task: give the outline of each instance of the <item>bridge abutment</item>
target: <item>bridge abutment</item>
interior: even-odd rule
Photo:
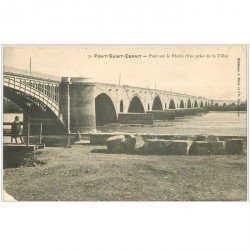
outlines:
[[[95,130],[96,128],[95,102],[95,84],[91,83],[88,83],[81,81],[81,78],[71,78],[70,93],[70,122],[71,132],[76,132],[78,131],[83,133],[91,130]]]

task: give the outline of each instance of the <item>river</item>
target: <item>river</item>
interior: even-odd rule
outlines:
[[[187,116],[183,118],[179,118],[174,121],[163,121],[155,122],[155,126],[123,126],[111,125],[98,127],[97,129],[104,132],[115,131],[120,132],[143,133],[167,134],[170,135],[189,135],[204,134],[208,135],[229,136],[247,136],[247,112],[240,112],[238,115],[238,112],[208,112],[210,113],[200,116]]]
[[[120,132],[143,133],[167,134],[172,135],[186,135],[205,134],[209,135],[232,136],[247,136],[247,112],[209,112],[208,114],[200,116],[187,116],[179,119],[175,121],[166,121],[156,122],[154,126],[126,126],[112,125],[97,127],[97,129],[103,132],[107,132],[115,131]],[[4,122],[12,122],[15,116],[18,115],[22,122],[23,114],[14,114],[5,113],[3,116]],[[10,127],[8,126],[4,126],[4,129]]]

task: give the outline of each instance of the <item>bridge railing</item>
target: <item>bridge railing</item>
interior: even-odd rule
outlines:
[[[51,81],[40,80],[28,79],[27,77],[23,77],[12,75],[5,75],[4,78],[4,85],[8,87],[16,89],[23,92],[24,93],[28,93],[32,96],[38,99],[53,110],[55,113],[59,112],[59,89],[57,84],[53,83],[51,83]]]
[[[52,80],[57,82],[61,82],[61,77],[53,75],[47,74],[42,73],[34,71],[30,71],[25,69],[21,69],[13,67],[8,66],[4,66],[3,68],[3,72],[9,73],[13,73],[17,75],[30,76],[41,79],[45,79]]]

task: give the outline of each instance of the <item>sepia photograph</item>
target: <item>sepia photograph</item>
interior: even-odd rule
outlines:
[[[35,1],[1,0],[0,4],[1,76],[2,85],[0,89],[1,107],[1,180],[0,223],[1,249],[8,250],[209,250],[250,250],[249,155],[249,42],[250,4],[244,0],[194,0],[190,1],[180,0],[83,0],[39,0]]]
[[[247,79],[248,45],[2,45],[3,63],[2,76],[3,128],[3,201],[202,201],[247,201]]]

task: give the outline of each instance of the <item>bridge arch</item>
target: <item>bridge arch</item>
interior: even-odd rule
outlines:
[[[36,112],[40,113],[41,112],[48,112],[48,115],[52,116],[56,116],[51,109],[39,100],[34,97],[27,95],[17,90],[6,87],[4,87],[3,96],[15,104],[25,113],[29,113],[29,115],[33,116],[35,113]],[[33,110],[34,112],[34,113],[29,111]]]
[[[95,97],[95,109],[96,121],[96,125],[104,125],[109,123],[113,123],[117,121],[117,119],[115,107],[113,102],[109,96],[105,93],[102,93]]]
[[[192,106],[191,105],[191,101],[192,100],[188,99],[187,106],[187,108],[191,108]]]
[[[202,109],[203,107],[203,101],[201,101],[200,106]]]
[[[194,106],[194,107],[198,107],[197,99],[196,101],[195,99]]]
[[[154,99],[152,107],[152,110],[163,110],[162,102],[161,101],[159,96],[156,96]]]
[[[142,103],[140,99],[137,95],[134,95],[134,96],[131,101],[129,105],[128,112],[131,113],[145,113],[145,111]]]
[[[124,107],[123,100],[121,100],[120,103],[120,112],[122,113],[124,111]]]
[[[175,103],[173,99],[171,99],[169,105],[169,109],[175,109],[176,108]]]
[[[179,105],[180,108],[184,108],[184,103],[182,99],[180,102],[180,107]]]
[[[5,86],[4,85],[3,96],[17,105],[23,112],[24,118],[23,118],[25,122],[30,122],[31,124],[43,122],[43,130],[45,134],[48,134],[61,131],[62,132],[66,131],[66,127],[62,121],[59,117],[57,112],[54,111],[51,107],[34,96],[33,96],[28,93],[24,93],[16,89]],[[33,132],[37,130],[36,126],[32,128]]]

